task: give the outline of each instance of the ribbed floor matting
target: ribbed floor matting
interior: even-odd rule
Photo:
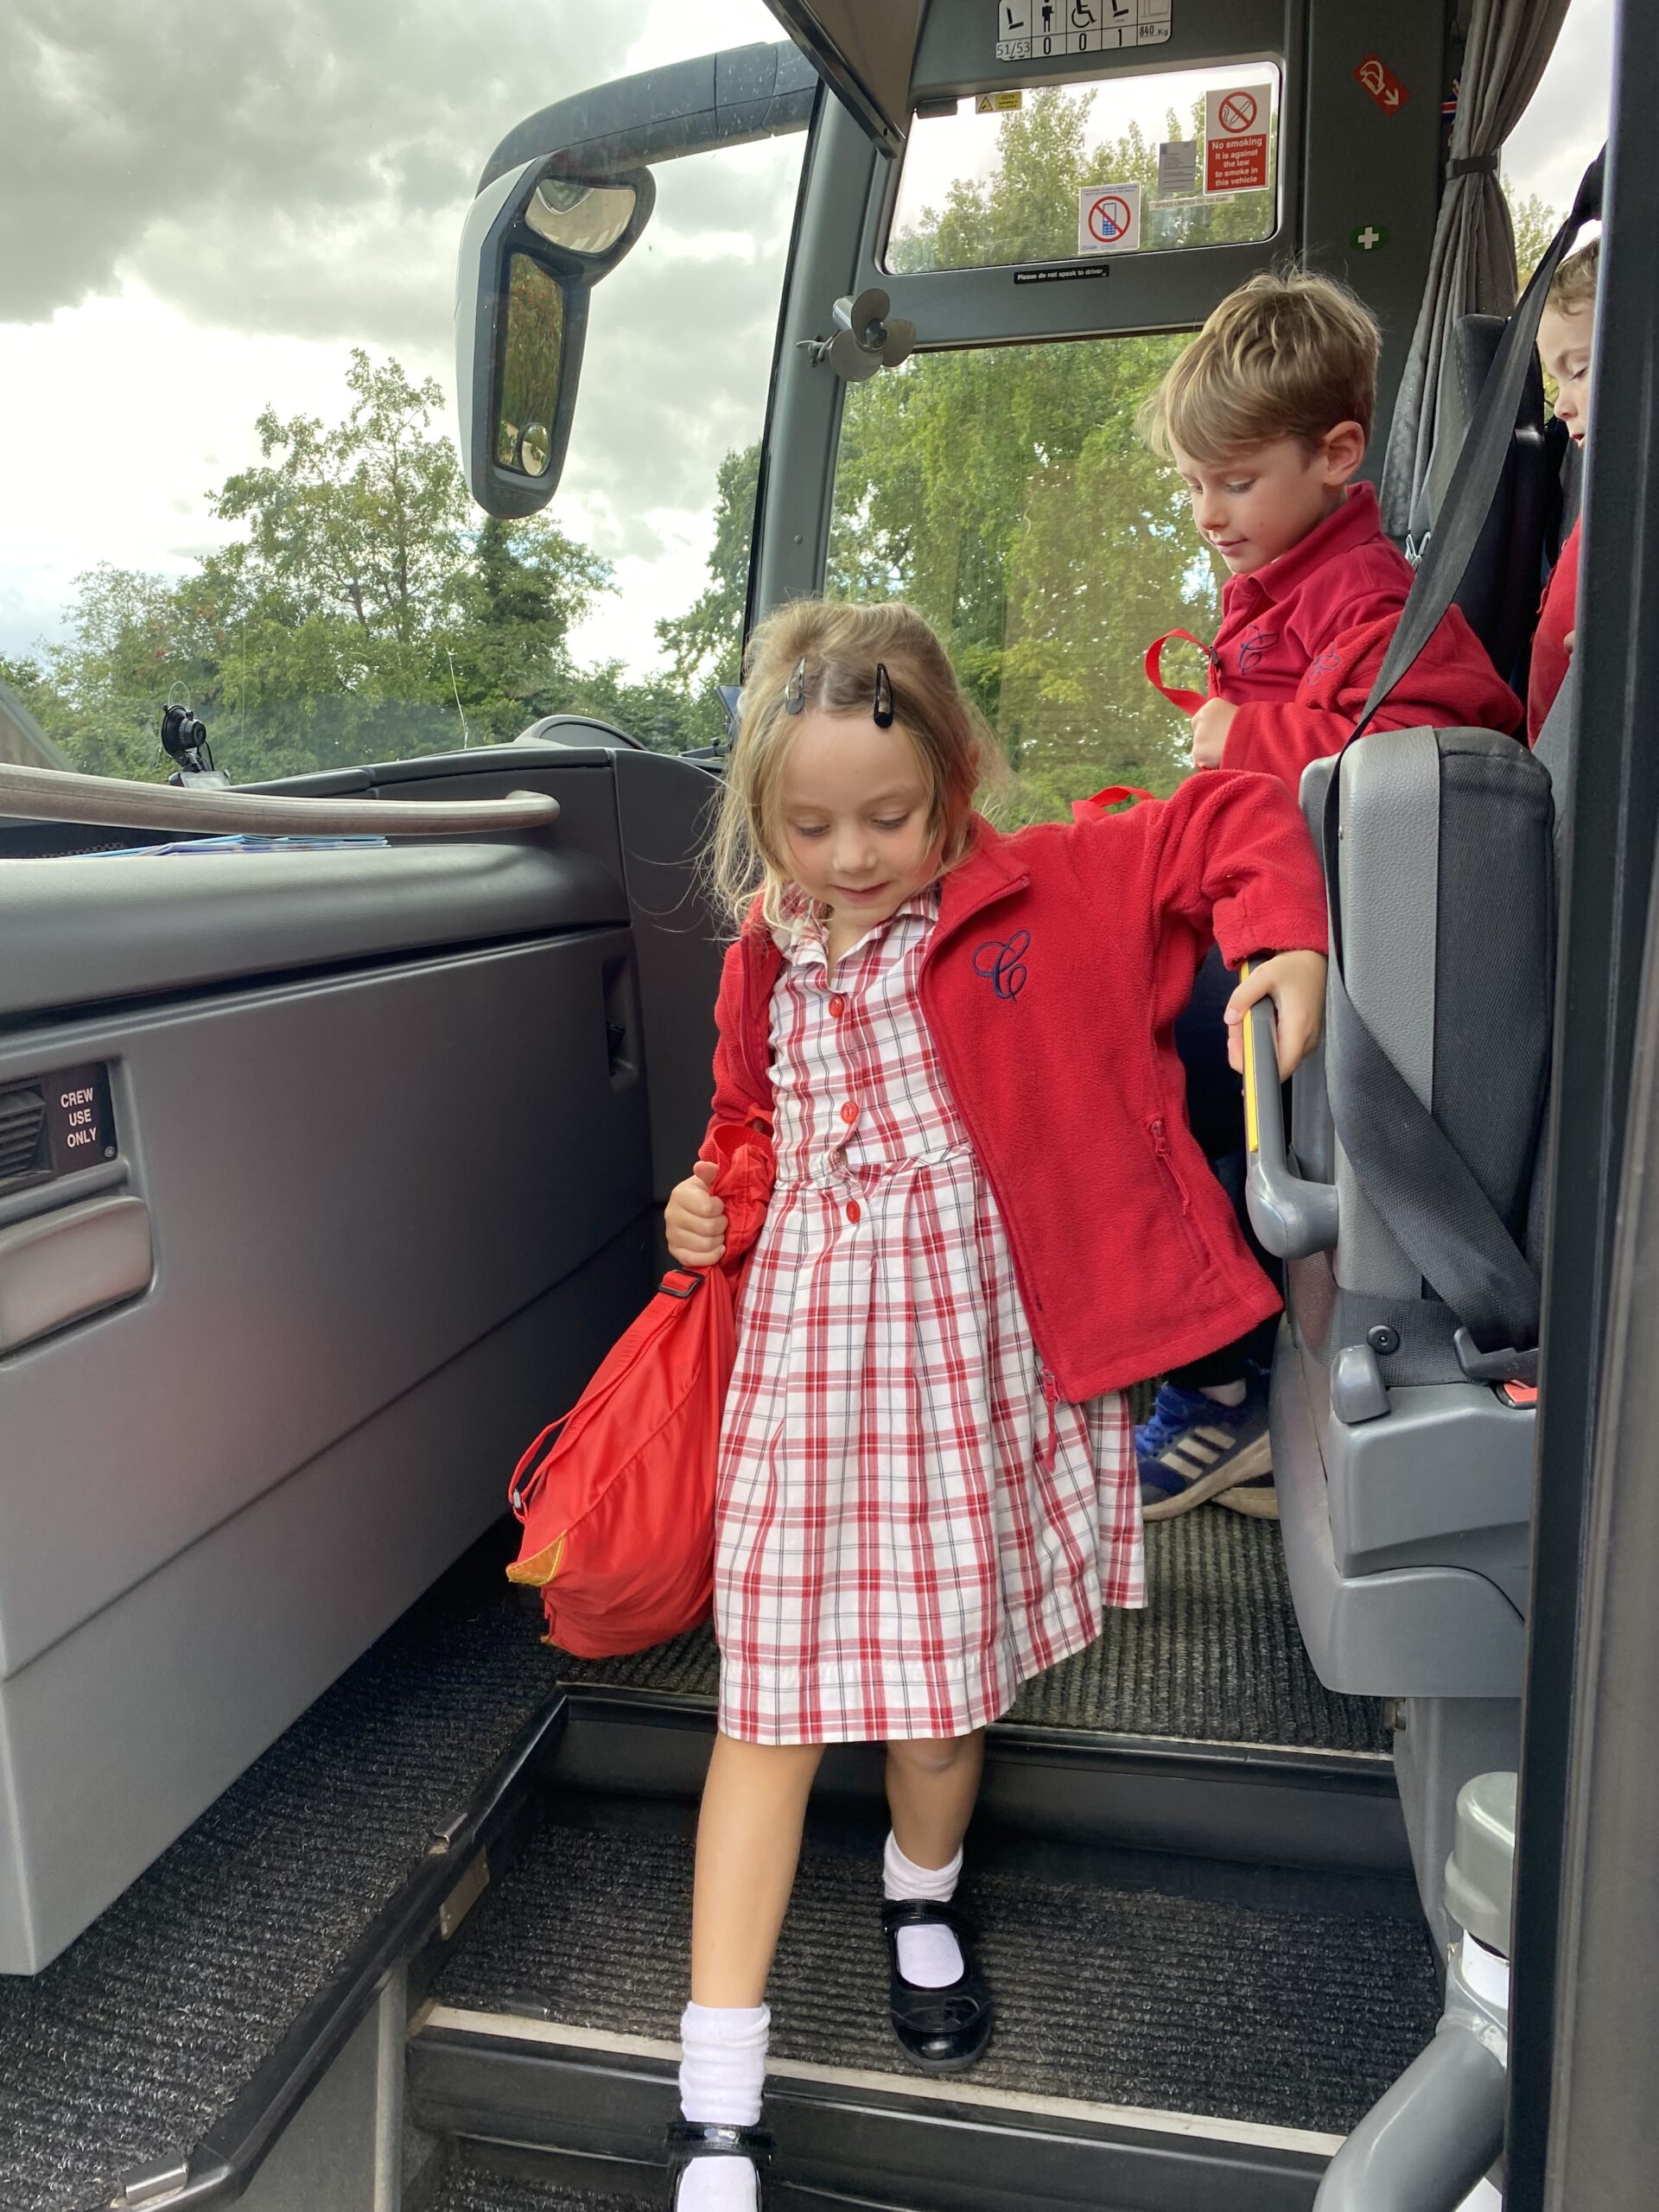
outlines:
[[[534,1624],[501,1577],[502,1545],[492,1539],[416,1607],[245,1775],[81,1939],[36,1979],[0,1977],[0,2204],[6,2212],[79,2212],[107,2201],[117,2177],[131,2167],[189,2151],[240,2090],[419,1858],[432,1829],[469,1796],[554,1684]]]
[[[1111,1613],[1099,1642],[1025,1687],[1009,1719],[1032,1724],[1195,1740],[1382,1752],[1389,1748],[1377,1700],[1341,1697],[1325,1690],[1314,1674],[1297,1628],[1276,1525],[1209,1506],[1147,1530],[1148,1602],[1145,1611]],[[559,1670],[567,1679],[625,1685],[677,1694],[715,1694],[718,1662],[710,1631],[703,1629],[636,1656],[603,1662],[562,1661]]]
[[[971,1869],[959,1898],[982,1930],[982,1955],[1001,2007],[996,2041],[971,2078],[1001,2088],[1346,2132],[1430,2038],[1440,2011],[1424,1929],[1403,1897],[1399,1912],[1269,1909],[1147,1887]],[[547,1823],[520,1862],[479,1904],[435,1993],[446,2003],[486,2011],[539,1999],[555,2021],[673,2039],[687,1990],[692,1850],[678,1837],[563,1829]],[[823,2064],[899,2070],[887,2018],[886,1955],[878,1925],[879,1861],[809,1844],[769,1993],[776,2055]]]
[[[499,2172],[474,2164],[464,2155],[452,2166],[429,2204],[429,2212],[660,2212],[660,2200],[578,2192]]]

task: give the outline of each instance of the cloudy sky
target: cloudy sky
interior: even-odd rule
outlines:
[[[454,245],[482,160],[520,117],[570,92],[660,62],[779,35],[760,0],[3,0],[0,29],[0,652],[20,652],[59,633],[75,574],[101,560],[177,574],[215,538],[202,495],[257,453],[251,426],[262,406],[337,416],[347,348],[361,343],[451,387]],[[616,563],[620,591],[588,625],[582,648],[649,663],[654,618],[682,610],[700,587],[718,458],[758,435],[770,368],[773,317],[803,142],[797,137],[660,169],[658,213],[636,251],[597,294],[570,461],[554,512]],[[1566,34],[1506,162],[1516,182],[1560,207],[1603,132],[1613,0],[1572,0]]]

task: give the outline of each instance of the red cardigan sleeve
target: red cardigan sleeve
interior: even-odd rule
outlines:
[[[1329,639],[1313,656],[1292,702],[1243,703],[1236,711],[1224,749],[1223,766],[1272,773],[1294,792],[1308,763],[1339,752],[1353,731],[1400,618],[1396,609],[1380,615],[1360,603],[1349,608]],[[1497,676],[1484,648],[1459,608],[1445,615],[1416,662],[1379,711],[1370,728],[1476,727],[1512,734],[1522,722],[1522,703]]]
[[[1268,775],[1220,771],[1192,775],[1166,801],[1149,799],[1099,825],[1082,824],[1084,837],[1116,827],[1142,845],[1156,935],[1176,919],[1205,937],[1212,932],[1230,967],[1253,956],[1291,950],[1326,950],[1327,918],[1323,873],[1301,812],[1282,783]],[[1116,855],[1107,861],[1111,874],[1121,876]]]
[[[710,1120],[698,1157],[717,1161],[720,1156],[713,1142],[715,1130],[722,1124],[735,1123],[772,1128],[772,1104],[769,1079],[761,1090],[762,1072],[752,1068],[747,1014],[747,945],[741,938],[727,948],[715,1007],[716,1042],[714,1061],[715,1084]]]

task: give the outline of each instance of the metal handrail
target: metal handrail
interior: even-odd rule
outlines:
[[[560,817],[560,802],[551,795],[521,790],[497,798],[390,801],[379,797],[292,797],[210,788],[191,789],[0,763],[0,816],[147,830],[285,836],[423,837],[549,827]]]

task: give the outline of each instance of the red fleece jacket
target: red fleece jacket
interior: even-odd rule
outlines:
[[[1565,639],[1576,630],[1581,518],[1575,521],[1552,570],[1541,601],[1532,646],[1527,709],[1527,741],[1534,746],[1567,673],[1570,658]]]
[[[1309,762],[1338,753],[1353,731],[1408,595],[1414,571],[1382,531],[1376,493],[1369,483],[1351,486],[1342,505],[1285,554],[1257,570],[1229,578],[1223,590],[1223,623],[1214,643],[1209,692],[1237,706],[1224,748],[1222,766],[1274,773],[1294,792]],[[1412,669],[1376,716],[1371,728],[1478,727],[1513,734],[1522,721],[1522,703],[1501,680],[1462,613],[1449,609]]]
[[[1185,1126],[1184,1074],[1171,1033],[1213,934],[1230,964],[1266,951],[1325,946],[1325,899],[1320,868],[1295,804],[1271,778],[1220,772],[1191,779],[1171,798],[1069,826],[1040,825],[1006,836],[978,820],[969,855],[942,880],[939,919],[921,969],[920,1001],[956,1103],[1001,1209],[1039,1357],[1058,1395],[1074,1402],[1163,1371],[1235,1338],[1276,1310],[1279,1299],[1244,1247],[1230,1202]],[[771,1121],[771,1001],[782,955],[754,915],[727,956],[718,1000],[714,1109],[705,1158],[721,1122]]]

